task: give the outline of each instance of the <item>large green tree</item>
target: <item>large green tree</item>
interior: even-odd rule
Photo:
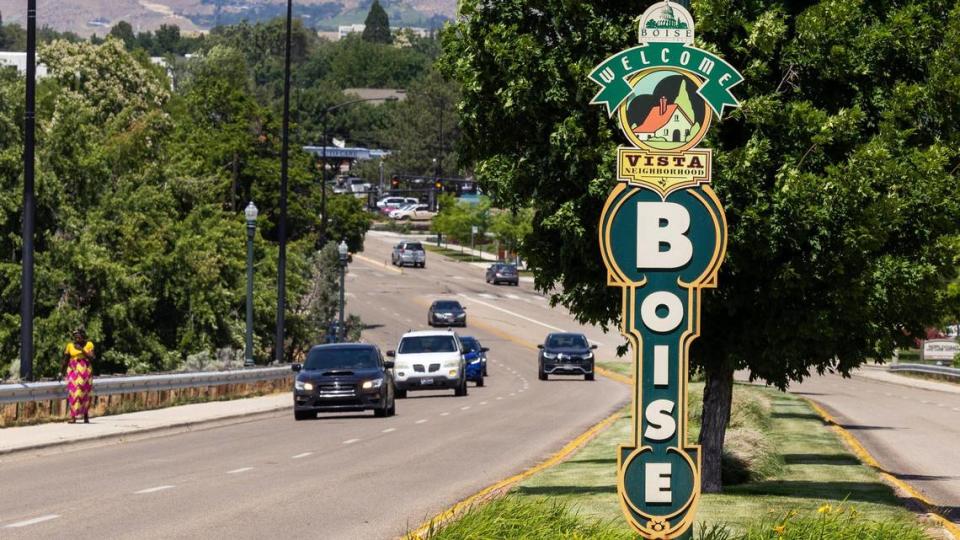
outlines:
[[[719,276],[719,288],[704,294],[701,338],[695,342],[691,364],[706,374],[702,431],[704,491],[720,491],[720,458],[729,415],[734,371],[740,369],[781,389],[816,372],[832,370],[845,374],[868,359],[883,359],[942,316],[945,285],[954,275],[955,243],[947,242],[960,226],[960,200],[955,195],[960,137],[960,5],[940,0],[860,1],[693,0],[691,9],[697,21],[697,45],[719,54],[741,69],[746,80],[735,89],[743,106],[716,124],[704,144],[715,149],[713,184],[725,206],[729,225],[729,252]],[[635,45],[635,18],[643,7],[628,1],[503,0],[495,3],[467,0],[460,4],[461,22],[445,35],[444,67],[462,85],[461,120],[464,161],[477,164],[478,176],[497,204],[513,207],[531,203],[535,211],[533,232],[524,240],[523,251],[543,291],[560,290],[552,299],[569,307],[581,321],[610,326],[620,321],[619,291],[607,288],[597,244],[597,221],[607,193],[614,184],[614,152],[623,139],[613,121],[589,102],[598,89],[586,75],[608,55]]]
[[[383,8],[378,0],[373,0],[369,11],[365,21],[365,27],[362,36],[363,40],[374,43],[389,44],[393,43],[393,38],[390,27],[389,18],[386,12]]]

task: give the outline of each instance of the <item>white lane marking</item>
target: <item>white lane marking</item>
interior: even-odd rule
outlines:
[[[388,310],[384,307],[382,306],[379,308],[383,311],[387,311]]]
[[[229,471],[228,470],[226,474],[235,474],[242,473],[248,471],[253,470],[253,467],[243,467],[245,468],[241,468]]]
[[[486,293],[478,293],[478,296],[489,299],[497,299],[497,296],[492,294]]]
[[[952,408],[953,411],[960,412],[960,408]]]
[[[518,296],[513,294],[506,294],[505,296],[510,299],[516,300],[520,300],[522,299]]]
[[[467,279],[463,276],[453,276],[452,275],[453,279],[462,280]]]
[[[382,431],[382,433],[389,433],[397,430],[395,429],[397,428],[387,428]]]
[[[439,415],[441,416],[447,416],[451,413],[447,412],[444,412]]]
[[[516,395],[515,393],[511,393],[509,394],[511,397]]]
[[[312,452],[305,452],[300,454],[292,456],[291,460],[292,459],[299,459],[307,457],[313,454]]]
[[[48,521],[59,518],[61,516],[54,514],[50,514],[18,522],[12,523],[5,526],[4,528],[19,528],[28,526]]]
[[[396,312],[392,312],[392,315],[395,317],[399,318],[400,316],[400,314]]]
[[[415,424],[422,424],[427,422],[429,420],[425,419],[421,419],[417,421],[416,420]]]
[[[470,408],[470,406],[464,406],[459,409],[466,411],[465,410],[471,409]]]
[[[345,297],[351,298],[356,297],[355,293],[349,292],[345,292]]]
[[[484,402],[480,402],[480,405],[486,405],[489,403],[486,401],[482,401]]]
[[[502,396],[499,396],[495,399],[500,400],[504,399],[503,398]]]
[[[157,492],[174,488],[176,486],[170,485],[163,485],[141,490],[134,492],[134,494],[147,494]]]
[[[927,400],[921,400],[921,403],[924,404],[931,404],[933,403]]]
[[[354,439],[349,439],[343,442],[343,444],[347,445],[352,444],[359,441],[361,439],[356,439],[356,438]]]

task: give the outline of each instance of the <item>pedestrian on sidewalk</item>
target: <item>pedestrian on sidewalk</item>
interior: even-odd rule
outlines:
[[[93,390],[93,376],[92,363],[95,357],[93,343],[88,340],[84,329],[80,327],[73,332],[73,342],[66,343],[61,371],[61,377],[65,375],[67,380],[68,400],[71,418],[69,423],[76,423],[78,417],[82,417],[85,423],[90,423],[88,414]]]

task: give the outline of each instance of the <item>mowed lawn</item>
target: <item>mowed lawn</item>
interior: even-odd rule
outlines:
[[[789,510],[816,515],[826,504],[854,509],[866,519],[916,523],[917,516],[905,508],[892,489],[881,481],[877,473],[850,454],[836,435],[802,399],[767,388],[738,384],[735,388],[735,402],[763,403],[768,416],[762,432],[777,456],[778,465],[769,476],[738,485],[727,486],[723,494],[702,496],[697,515],[698,524],[712,525],[723,522],[734,531],[742,531],[759,520],[769,519],[772,523]],[[618,519],[626,529],[617,500],[615,447],[630,440],[630,414],[625,414],[612,427],[593,440],[566,462],[532,477],[515,488],[511,493],[520,497],[546,497],[562,500],[581,515],[607,520]],[[691,387],[691,411],[699,410],[703,384],[693,383]],[[727,444],[735,444],[736,430],[730,430]],[[605,363],[605,367],[623,372],[622,367]],[[695,431],[689,438],[696,441]]]

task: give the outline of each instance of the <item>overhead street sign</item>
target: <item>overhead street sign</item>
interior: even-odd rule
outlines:
[[[722,204],[711,186],[712,150],[696,147],[707,133],[714,118],[719,119],[726,108],[739,106],[730,89],[743,80],[737,70],[712,53],[693,47],[694,21],[685,8],[669,1],[654,4],[640,19],[638,30],[640,45],[606,58],[588,76],[601,87],[592,103],[604,105],[611,117],[616,117],[629,145],[617,149],[617,184],[609,195],[601,215],[599,238],[609,286],[622,288],[621,331],[630,342],[634,358],[633,440],[618,449],[618,492],[621,508],[632,527],[646,539],[688,539],[700,496],[700,447],[688,442],[687,386],[690,344],[699,336],[701,290],[717,286],[717,275],[727,248],[727,226]]]

